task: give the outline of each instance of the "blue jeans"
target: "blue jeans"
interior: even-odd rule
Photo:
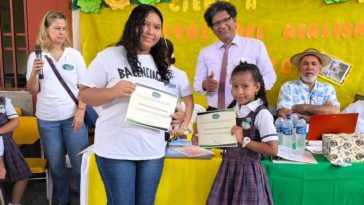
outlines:
[[[80,175],[82,155],[77,154],[88,146],[88,132],[85,125],[78,131],[74,133],[72,124],[73,120],[73,117],[68,119],[59,121],[46,121],[38,119],[38,127],[45,153],[45,156],[48,160],[49,167],[51,171],[51,175],[56,191],[56,196],[59,203],[66,203],[70,201],[70,194],[69,183],[66,164],[65,163],[65,154],[68,153],[72,167],[73,174],[76,181],[78,190],[80,189]]]
[[[160,179],[164,163],[164,158],[149,160],[132,161],[130,160],[119,160],[104,158],[96,155],[96,162],[106,190],[107,196],[107,205],[153,205],[155,200],[156,193]]]

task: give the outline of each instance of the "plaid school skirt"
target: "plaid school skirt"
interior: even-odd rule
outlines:
[[[269,182],[264,168],[261,162],[259,155],[255,156],[244,153],[241,153],[248,149],[236,148],[228,148],[226,153],[224,154],[223,159],[207,200],[206,204],[209,205],[272,205],[274,204],[269,185]]]
[[[11,136],[3,136],[4,148],[4,154],[3,158],[5,166],[6,172],[6,178],[2,181],[9,182],[14,182],[25,179],[29,178],[32,175],[28,165],[27,164],[24,158],[16,144]]]

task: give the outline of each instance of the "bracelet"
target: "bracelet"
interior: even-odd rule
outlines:
[[[78,108],[78,110],[86,110],[83,108]]]

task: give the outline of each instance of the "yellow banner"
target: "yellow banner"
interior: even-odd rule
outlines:
[[[297,78],[298,70],[291,65],[288,59],[294,54],[300,52],[307,48],[315,48],[352,66],[347,77],[342,85],[334,84],[342,109],[348,105],[356,94],[364,94],[364,86],[359,84],[364,74],[362,67],[364,63],[364,5],[354,1],[348,1],[344,3],[326,5],[323,0],[303,0],[299,1],[285,0],[276,1],[256,0],[230,0],[236,6],[238,13],[237,21],[238,27],[238,33],[243,36],[252,37],[260,39],[266,44],[268,52],[274,65],[278,78],[272,90],[267,93],[270,105],[275,106],[280,87],[284,82]],[[155,5],[162,11],[164,19],[164,35],[174,43],[177,67],[187,72],[192,86],[198,54],[202,48],[218,40],[206,25],[203,16],[205,10],[215,0],[172,0],[171,3],[163,3]],[[81,34],[83,55],[88,65],[98,52],[116,42],[120,39],[125,22],[134,6],[130,6],[121,11],[113,11],[109,8],[102,8],[100,14],[81,14]],[[206,106],[205,97],[194,93],[195,101]],[[324,79],[319,80],[325,82],[331,82]]]

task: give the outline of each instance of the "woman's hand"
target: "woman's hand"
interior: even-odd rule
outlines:
[[[77,110],[74,116],[73,125],[72,123],[73,127],[73,131],[75,131],[75,132],[79,130],[80,130],[80,129],[83,125],[84,124],[84,120],[85,110],[81,109],[77,109]]]
[[[236,125],[232,127],[231,131],[232,135],[234,135],[238,143],[242,144],[244,136],[242,127],[236,126]]]
[[[135,88],[135,84],[131,82],[123,80],[122,80],[117,83],[110,89],[112,89],[112,93],[115,98],[122,97],[128,97],[134,92]]]
[[[184,121],[186,115],[184,111],[181,108],[177,107],[176,106],[175,112],[172,116],[172,120],[171,124],[173,128],[180,124]]]
[[[43,69],[43,64],[42,60],[41,60],[37,58],[35,58],[35,60],[33,62],[32,75],[35,76],[38,74],[41,69]]]

